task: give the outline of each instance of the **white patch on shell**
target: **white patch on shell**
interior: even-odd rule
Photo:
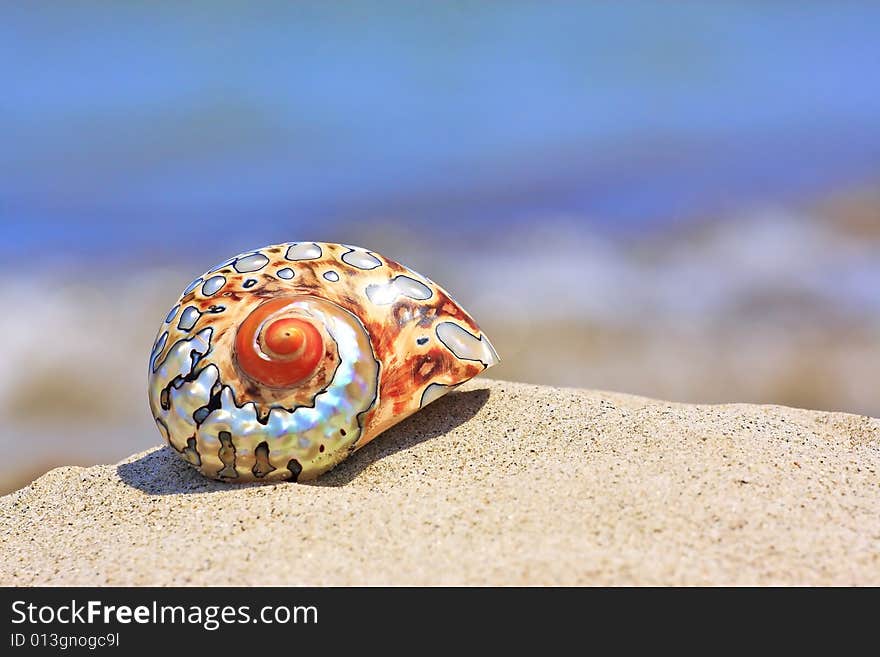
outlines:
[[[451,387],[447,385],[436,383],[432,383],[427,386],[423,392],[420,403],[420,407],[423,407],[435,401],[446,394],[451,390]]]
[[[199,357],[204,356],[209,351],[213,329],[205,328],[191,338],[181,340],[173,345],[161,363],[153,363],[154,376],[153,380],[161,384],[162,389],[178,376],[183,377],[191,373],[192,367],[192,360],[191,356],[194,352]]]
[[[179,330],[188,331],[192,329],[202,314],[195,306],[187,306],[181,314],[177,327]]]
[[[169,323],[173,320],[177,313],[180,308],[180,304],[177,304],[170,310],[165,319],[165,323]]]
[[[334,271],[328,271],[323,274],[323,278],[329,281],[334,282],[338,282],[340,278],[338,273]]]
[[[372,270],[382,265],[381,261],[368,251],[354,247],[347,247],[352,249],[341,256],[341,260],[345,263],[356,268],[364,270]]]
[[[154,365],[156,357],[161,353],[165,346],[168,338],[168,331],[165,331],[157,340],[154,344],[150,357],[150,365],[151,371]]]
[[[213,267],[209,271],[209,273],[222,269],[232,264],[236,260],[238,256],[234,256]]]
[[[219,377],[219,371],[215,364],[210,364],[201,371],[194,381],[185,381],[176,387],[172,386],[169,391],[169,409],[162,416],[169,433],[169,441],[178,451],[182,451],[187,445],[187,440],[193,433],[195,412],[209,403],[212,389]]]
[[[215,365],[207,366],[194,381],[188,381],[199,359],[210,351],[213,331],[208,327],[190,338],[180,340],[171,347],[162,362],[151,362],[152,371],[149,381],[149,395],[151,410],[166,440],[181,452],[186,446],[186,441],[193,433],[193,421],[192,414],[199,408],[209,404],[211,390],[220,375]],[[169,387],[168,400],[170,406],[167,410],[162,408],[161,401],[162,391]]]
[[[293,243],[288,249],[285,256],[286,260],[295,261],[308,260],[320,258],[322,254],[322,248],[314,243]]]
[[[399,275],[384,284],[372,284],[366,287],[366,295],[375,305],[387,305],[392,303],[401,296],[416,300],[428,300],[433,294],[432,290],[424,283],[405,275]]]
[[[184,296],[188,294],[198,286],[204,280],[201,276],[190,283],[184,290],[180,296]]]
[[[438,324],[436,330],[436,336],[458,359],[482,362],[487,368],[498,363],[500,359],[489,341],[484,335],[479,338],[454,322],[445,321]]]
[[[239,258],[234,265],[235,270],[241,273],[247,273],[257,271],[263,268],[270,260],[264,255],[260,253],[255,253],[250,255]]]
[[[282,279],[287,280],[294,278],[295,273],[291,268],[287,267],[281,269],[276,272],[277,276]]]
[[[226,278],[221,275],[216,275],[206,280],[202,287],[202,294],[205,296],[211,296],[217,293],[226,283]]]
[[[191,373],[193,365],[193,353],[198,358],[208,353],[213,332],[211,328],[205,328],[191,338],[180,340],[171,347],[163,360],[152,364],[153,374],[150,379],[150,392],[151,402],[156,401],[154,410],[159,407],[158,403],[161,390],[178,377],[185,377]]]

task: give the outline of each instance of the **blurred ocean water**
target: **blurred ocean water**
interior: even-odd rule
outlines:
[[[332,233],[339,222],[388,219],[416,227],[423,237],[476,225],[485,236],[500,226],[541,221],[546,215],[567,214],[590,230],[638,232],[737,208],[743,199],[779,200],[823,193],[841,184],[872,182],[880,164],[880,85],[874,84],[880,57],[880,6],[874,3],[533,3],[280,3],[248,7],[235,3],[71,3],[40,12],[29,4],[4,6],[0,23],[0,114],[5,142],[0,152],[0,214],[15,237],[0,244],[4,257],[17,257],[47,244],[71,258],[92,258],[120,248],[171,261],[199,246],[271,243],[301,234]]]
[[[1,493],[56,465],[115,460],[159,442],[145,401],[146,361],[159,322],[184,285],[233,253],[275,242],[311,239],[360,244],[399,260],[442,284],[477,318],[505,360],[490,376],[551,384],[606,388],[682,401],[778,403],[880,415],[876,386],[880,349],[880,86],[874,83],[880,60],[880,5],[872,3],[391,3],[128,4],[5,5],[0,11],[0,127],[0,253],[7,271],[0,281],[0,330],[6,347],[0,363]]]

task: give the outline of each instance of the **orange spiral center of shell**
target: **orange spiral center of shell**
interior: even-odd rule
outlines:
[[[315,371],[324,353],[324,344],[321,334],[311,321],[304,317],[284,315],[283,310],[290,303],[289,299],[280,298],[265,303],[254,310],[240,325],[235,342],[237,364],[247,376],[267,386],[282,388],[292,387],[310,377]]]

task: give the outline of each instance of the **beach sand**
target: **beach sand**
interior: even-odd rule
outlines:
[[[0,498],[0,584],[160,585],[427,584],[880,584],[880,421],[865,417],[753,405],[692,406],[589,390],[563,389],[477,379],[395,427],[315,483],[238,486],[205,480],[165,446],[138,454],[117,465],[57,468],[23,489]]]

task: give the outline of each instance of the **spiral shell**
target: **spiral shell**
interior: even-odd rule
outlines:
[[[191,282],[163,321],[149,359],[149,404],[161,435],[183,458],[208,477],[235,482],[314,479],[397,422],[499,361],[496,351],[471,318],[441,287],[406,267],[365,249],[340,244],[299,242],[274,245],[233,257]]]

